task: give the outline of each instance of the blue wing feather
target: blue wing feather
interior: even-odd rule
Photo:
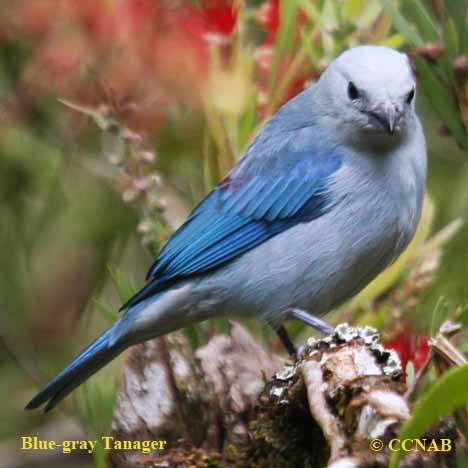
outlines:
[[[149,271],[148,276],[151,280],[145,287],[125,304],[123,308],[133,306],[177,280],[199,274],[220,266],[241,255],[278,234],[299,223],[310,221],[326,213],[335,204],[328,190],[333,175],[341,165],[341,157],[329,151],[322,145],[317,144],[311,129],[301,129],[289,138],[282,134],[276,140],[273,135],[268,141],[269,145],[265,145],[265,138],[258,138],[251,146],[244,157],[218,186],[197,206],[188,219],[170,239]],[[272,154],[272,144],[275,149]]]

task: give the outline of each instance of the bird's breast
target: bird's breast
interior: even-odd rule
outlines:
[[[420,217],[424,185],[419,173],[410,160],[401,160],[405,155],[396,154],[393,161],[367,160],[359,165],[354,159],[348,167],[342,167],[330,196],[339,201],[329,213],[309,223],[297,226],[285,233],[271,245],[281,266],[272,266],[272,270],[283,271],[283,285],[289,284],[294,305],[318,313],[324,313],[356,294],[396,259],[407,246],[413,237]],[[281,250],[289,252],[280,254]]]

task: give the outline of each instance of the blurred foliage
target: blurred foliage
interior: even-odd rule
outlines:
[[[35,388],[66,364],[81,347],[117,317],[117,308],[141,283],[153,256],[191,208],[233,165],[256,133],[279,106],[318,78],[327,63],[346,48],[367,42],[406,49],[413,58],[423,93],[418,96],[418,110],[424,123],[430,155],[429,196],[419,234],[404,257],[354,301],[330,317],[334,321],[345,318],[380,325],[395,347],[402,347],[412,362],[421,345],[408,349],[407,341],[420,343],[449,316],[467,323],[468,277],[468,228],[450,224],[468,213],[467,76],[466,69],[468,8],[465,1],[316,0],[254,1],[202,0],[195,2],[140,0],[34,0],[4,0],[0,7],[0,220],[1,321],[0,366],[3,376],[0,395],[14,402],[1,408],[0,438],[11,438],[49,420],[20,411]],[[67,417],[74,416],[93,434],[107,433],[110,424],[117,364],[98,375],[60,408]],[[194,346],[207,341],[216,332],[229,332],[229,324],[222,319],[188,328],[186,334]],[[442,257],[422,289],[416,281],[429,251],[443,247]],[[253,321],[247,324],[265,343],[278,348],[278,343],[268,327]],[[295,322],[288,327],[297,339],[309,335],[310,330]],[[388,311],[401,307],[408,313],[397,318]],[[99,467],[106,462],[99,452],[95,459]]]
[[[445,373],[442,377],[433,384],[425,394],[421,396],[410,419],[405,423],[401,431],[401,439],[414,439],[419,437],[428,429],[442,418],[451,415],[455,410],[468,404],[468,393],[466,390],[466,383],[468,380],[468,363],[463,366],[451,369]],[[404,455],[404,451],[395,451],[391,461],[390,468],[398,468],[398,463]],[[450,394],[450,398],[446,397]]]
[[[468,150],[468,18],[465,1],[432,1],[410,0],[399,5],[388,0],[382,0],[384,10],[392,20],[395,27],[405,38],[411,47],[410,51],[423,89],[437,113],[443,125],[441,131],[453,136],[464,149]]]

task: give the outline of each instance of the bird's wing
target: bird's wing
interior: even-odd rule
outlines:
[[[149,283],[121,308],[132,307],[175,281],[216,268],[254,248],[267,240],[299,223],[311,221],[329,211],[336,202],[328,191],[334,175],[341,165],[340,155],[325,151],[322,145],[302,131],[271,140],[256,139],[244,157],[227,176],[193,211],[187,220],[169,240],[148,272]]]

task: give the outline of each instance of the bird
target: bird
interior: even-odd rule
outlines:
[[[416,82],[407,54],[383,46],[363,45],[348,49],[331,62],[317,81],[280,107],[259,132],[240,159],[222,180],[193,210],[164,246],[149,270],[145,286],[123,306],[125,313],[42,389],[25,407],[29,410],[45,405],[46,413],[83,382],[130,346],[214,317],[256,318],[272,325],[291,354],[296,350],[284,327],[286,319],[298,319],[327,333],[331,328],[321,317],[358,293],[401,254],[414,236],[421,214],[426,184],[427,158],[424,132],[415,110]]]

